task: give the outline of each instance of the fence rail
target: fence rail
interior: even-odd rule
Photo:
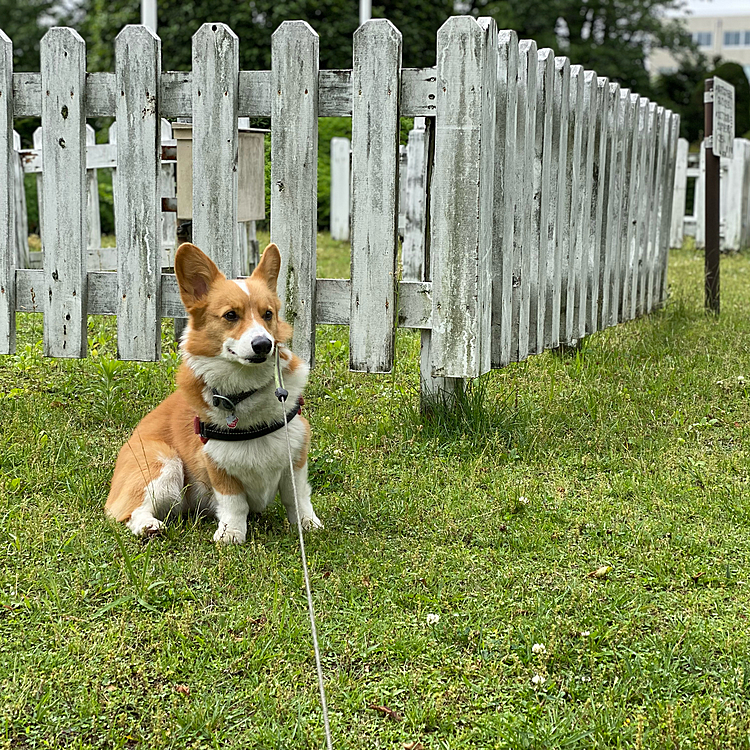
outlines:
[[[0,34],[0,176],[0,235],[0,353],[13,352],[16,310],[44,312],[44,351],[51,356],[85,356],[87,314],[117,314],[120,358],[158,360],[160,318],[184,316],[173,274],[162,273],[161,183],[161,118],[193,119],[193,238],[229,276],[241,271],[237,232],[237,117],[271,116],[271,239],[281,247],[283,259],[279,290],[287,319],[294,324],[293,348],[313,363],[317,323],[349,324],[351,369],[385,373],[393,367],[395,326],[422,329],[422,374],[426,390],[444,387],[648,312],[664,302],[679,117],[669,111],[507,31],[498,31],[493,20],[456,16],[437,32],[437,66],[426,69],[401,68],[401,33],[386,20],[370,20],[355,33],[352,70],[319,70],[317,34],[304,22],[284,22],[273,35],[271,71],[239,71],[238,37],[224,24],[206,24],[194,35],[192,72],[161,72],[161,40],[144,26],[128,26],[117,36],[115,73],[86,74],[84,41],[71,29],[53,28],[43,37],[41,73],[12,73],[12,41]],[[352,117],[351,279],[316,279],[318,117]],[[118,272],[87,272],[86,173],[86,117],[116,116],[115,216]],[[13,117],[42,117],[43,270],[16,268]],[[419,173],[407,176],[402,280],[399,276],[399,118],[421,117],[414,148],[420,148]],[[112,159],[111,148],[88,151],[90,158]]]

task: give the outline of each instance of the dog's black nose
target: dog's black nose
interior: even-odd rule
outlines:
[[[256,354],[262,355],[266,355],[270,353],[272,346],[272,341],[266,337],[260,336],[253,339],[251,343],[253,349]]]

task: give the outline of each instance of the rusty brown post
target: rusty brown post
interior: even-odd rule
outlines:
[[[720,312],[720,157],[714,153],[713,139],[714,81],[712,77],[705,81],[704,106],[705,164],[705,308],[717,314]]]

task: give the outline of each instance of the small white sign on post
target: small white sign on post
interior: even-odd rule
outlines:
[[[733,86],[714,75],[713,137],[713,152],[715,156],[732,159],[733,154],[733,143],[735,135],[735,90]]]

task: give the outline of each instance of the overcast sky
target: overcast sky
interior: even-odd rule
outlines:
[[[691,11],[692,15],[750,15],[750,0],[687,0],[687,8]]]

